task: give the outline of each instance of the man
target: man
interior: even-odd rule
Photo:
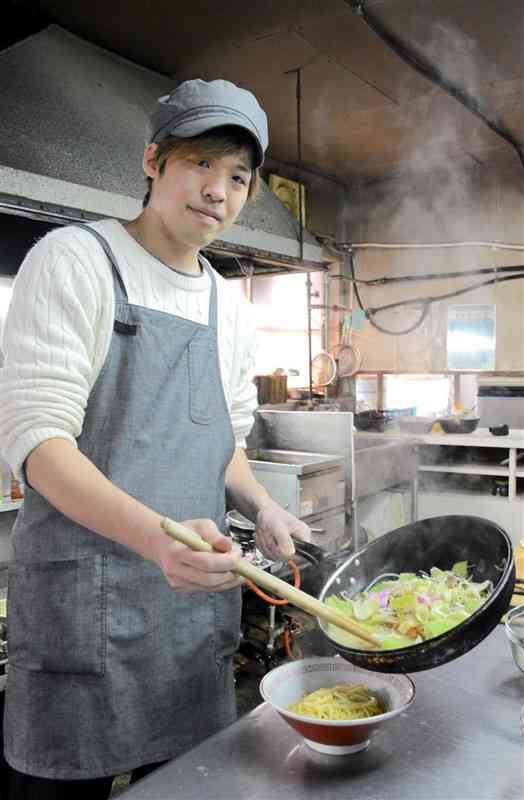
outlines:
[[[5,456],[17,474],[24,470],[27,483],[24,506],[17,519],[13,539],[15,558],[9,576],[9,625],[10,667],[4,724],[6,757],[13,770],[11,793],[16,800],[108,797],[113,775],[132,771],[135,778],[200,741],[234,719],[232,658],[238,643],[241,596],[235,569],[239,554],[219,529],[224,519],[226,490],[232,505],[257,523],[257,545],[269,556],[286,559],[294,550],[291,536],[307,536],[307,527],[273,502],[251,473],[243,448],[256,403],[252,380],[254,330],[247,306],[235,299],[199,252],[235,221],[249,196],[254,195],[267,141],[267,117],[252,94],[227,81],[186,81],[159,102],[142,165],[149,185],[141,215],[127,225],[111,220],[53,231],[30,251],[17,278],[4,335],[5,367],[1,375],[4,407],[0,430]],[[159,526],[163,515],[182,522],[213,545],[215,553],[197,553],[171,540]]]

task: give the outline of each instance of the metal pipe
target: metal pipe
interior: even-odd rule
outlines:
[[[301,106],[301,67],[296,70],[297,75],[296,86],[297,114],[297,153],[298,169],[301,170],[302,166],[302,143]],[[304,244],[303,239],[304,228],[303,211],[303,190],[302,179],[298,181],[299,194],[299,230],[300,252],[300,258],[303,259],[304,252],[303,251]]]
[[[352,310],[344,306],[341,306],[337,304],[329,304],[331,305],[323,304],[312,304],[311,307],[313,309],[329,309],[333,311],[347,311]]]
[[[311,312],[312,308],[311,299],[311,277],[308,271],[306,279],[307,307],[308,342],[308,368],[309,390],[309,399],[312,400],[313,394],[312,363],[312,333]]]
[[[330,323],[330,315],[329,313],[331,309],[330,304],[330,274],[328,271],[324,276],[324,302],[325,306],[323,318],[323,334],[322,349],[328,351],[329,351],[330,341],[330,331],[329,327]]]
[[[308,370],[309,398],[311,400],[313,396],[312,361],[312,347],[311,300],[312,295],[310,274],[308,271],[306,282],[307,304],[308,346],[308,358],[309,366]],[[302,166],[302,136],[301,113],[301,68],[296,68],[296,93],[297,139],[297,166],[300,172]],[[298,180],[299,196],[299,231],[300,259],[303,259],[304,249],[304,231],[303,208],[303,190],[302,181]]]

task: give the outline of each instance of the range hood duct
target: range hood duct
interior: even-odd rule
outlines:
[[[141,165],[143,146],[147,138],[148,119],[157,98],[171,89],[173,80],[135,64],[78,37],[55,25],[51,26],[0,52],[0,212],[28,214],[62,222],[77,219],[89,220],[110,216],[129,220],[139,213],[145,188]],[[259,263],[287,269],[323,269],[328,260],[314,237],[304,230],[302,258],[298,222],[262,180],[262,190],[256,201],[248,204],[232,229],[207,250],[220,256],[248,260],[255,265]]]

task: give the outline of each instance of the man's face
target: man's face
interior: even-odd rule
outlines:
[[[200,156],[180,158],[173,156],[167,160],[162,175],[153,157],[155,144],[146,149],[144,164],[147,174],[154,179],[148,208],[158,217],[165,234],[179,244],[198,249],[208,245],[235,222],[246,201],[252,172],[249,153],[241,150],[234,154],[208,160]]]

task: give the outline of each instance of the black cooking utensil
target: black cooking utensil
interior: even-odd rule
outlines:
[[[504,436],[509,435],[509,428],[507,424],[502,425],[489,427],[489,430],[492,435],[499,436]]]
[[[328,625],[319,621],[321,629],[337,652],[352,663],[369,670],[394,673],[408,673],[433,668],[459,657],[473,648],[493,630],[509,607],[515,584],[515,569],[511,541],[505,531],[493,522],[478,517],[457,515],[432,518],[416,522],[385,534],[353,555],[336,570],[323,587],[319,599],[324,602],[329,596],[343,591],[351,595],[365,590],[378,576],[388,573],[429,571],[435,566],[445,570],[451,569],[454,563],[468,560],[470,578],[477,582],[492,581],[493,591],[476,612],[461,624],[441,635],[421,643],[400,649],[383,651],[357,650],[338,643],[328,632]]]

